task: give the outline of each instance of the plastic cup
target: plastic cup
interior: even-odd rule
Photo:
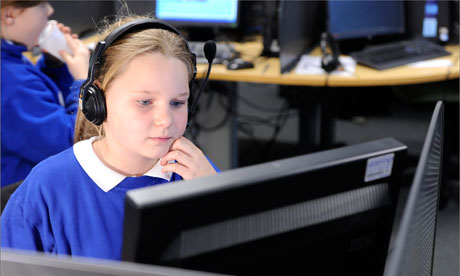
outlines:
[[[39,37],[39,46],[50,54],[62,61],[63,60],[59,53],[60,50],[64,50],[70,54],[73,54],[66,41],[64,34],[60,30],[57,25],[57,21],[53,20],[50,20],[45,28],[41,33]]]

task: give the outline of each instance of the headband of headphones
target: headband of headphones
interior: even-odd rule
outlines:
[[[331,53],[334,57],[338,57],[339,55],[339,51],[337,43],[332,35],[328,32],[324,32],[321,34],[320,47],[323,55],[327,54],[327,48],[329,45],[331,52]]]
[[[80,89],[79,102],[80,110],[83,112],[87,119],[97,125],[100,125],[105,119],[106,115],[106,111],[104,95],[94,83],[97,70],[102,63],[104,53],[111,44],[122,36],[134,32],[147,29],[162,29],[173,33],[183,38],[186,48],[190,52],[193,66],[193,71],[192,78],[190,82],[190,87],[196,75],[197,70],[196,65],[196,58],[195,54],[191,52],[186,40],[176,28],[165,22],[159,20],[147,18],[148,19],[140,19],[129,22],[117,28],[113,31],[103,40],[98,42],[91,57],[89,65],[88,78],[82,85]]]
[[[91,83],[93,83],[95,76],[96,69],[101,65],[103,59],[103,55],[107,48],[115,41],[122,36],[131,33],[141,30],[148,29],[161,29],[169,31],[178,35],[184,39],[187,48],[191,54],[192,58],[193,68],[193,73],[192,80],[195,76],[197,71],[196,66],[196,56],[191,52],[186,40],[177,29],[173,26],[165,22],[154,19],[138,19],[127,23],[117,28],[113,31],[103,40],[99,41],[91,57],[89,67],[88,78],[82,86],[83,87]]]

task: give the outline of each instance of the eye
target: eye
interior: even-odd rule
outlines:
[[[143,106],[149,105],[153,102],[150,100],[139,100],[137,101],[138,103],[139,104]]]
[[[176,108],[178,108],[182,107],[185,103],[184,101],[171,101],[170,105]]]

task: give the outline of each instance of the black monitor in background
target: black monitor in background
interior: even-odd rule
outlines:
[[[227,171],[212,176],[130,191],[126,197],[122,260],[235,275],[382,275],[391,233],[399,189],[399,182],[404,163],[407,147],[391,137],[369,142]]]
[[[50,18],[58,21],[70,27],[71,27],[73,33],[75,33],[84,38],[85,36],[94,34],[97,30],[96,28],[102,19],[106,17],[110,19],[114,15],[115,9],[114,1],[88,1],[50,1],[50,3],[54,9],[54,13]]]
[[[0,253],[0,275],[5,276],[216,276],[221,275],[195,271],[167,267],[163,267],[144,264],[139,264],[98,259],[84,258],[72,256],[54,256],[39,252],[11,250],[9,249],[2,249]]]
[[[421,154],[405,206],[396,236],[388,258],[384,276],[425,276],[432,275],[435,244],[436,224],[439,200],[439,193],[442,170],[443,140],[443,127],[444,123],[443,106],[442,102],[438,102],[433,113]]]
[[[390,38],[391,36],[400,37],[405,34],[405,18],[404,1],[400,0],[392,1],[359,0],[345,1],[336,1],[332,0],[327,2],[327,30],[338,41],[341,48],[347,47],[362,47],[366,43],[372,42],[373,40],[386,39]],[[347,52],[348,48],[341,51]],[[351,49],[355,51],[360,49]],[[356,45],[352,46],[353,42]]]
[[[280,68],[282,73],[288,72],[294,68],[302,55],[310,52],[319,42],[323,24],[322,22],[324,9],[321,1],[299,1],[281,0],[279,4],[278,29]]]

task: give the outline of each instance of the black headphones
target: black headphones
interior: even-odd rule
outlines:
[[[79,102],[79,107],[88,120],[96,125],[101,125],[105,120],[107,115],[105,99],[104,93],[94,84],[95,78],[95,74],[103,62],[103,55],[106,49],[115,41],[122,36],[134,32],[147,29],[160,29],[168,31],[178,35],[183,38],[187,49],[190,52],[193,65],[193,76],[189,84],[190,89],[189,106],[189,112],[194,108],[190,105],[193,103],[192,90],[192,84],[195,78],[197,70],[196,65],[196,55],[191,52],[186,40],[175,27],[165,22],[154,19],[139,19],[127,23],[117,28],[113,31],[103,40],[99,41],[91,57],[89,65],[88,78],[82,85],[80,89]]]
[[[321,67],[328,73],[334,70],[339,66],[340,66],[340,62],[338,56],[339,56],[339,52],[337,44],[335,40],[330,33],[324,32],[321,35],[320,46],[322,53],[321,63]],[[327,50],[329,47],[330,51]]]

